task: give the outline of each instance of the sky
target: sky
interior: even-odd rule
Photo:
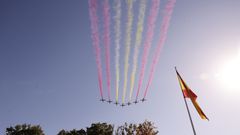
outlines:
[[[57,134],[62,129],[68,130],[84,128],[95,122],[104,122],[111,123],[117,126],[125,122],[140,123],[147,119],[154,123],[161,135],[192,135],[191,127],[175,71],[173,66],[177,66],[179,72],[187,84],[198,96],[197,100],[210,121],[201,120],[191,102],[187,99],[197,133],[207,135],[224,135],[228,134],[235,135],[240,134],[239,128],[240,122],[240,98],[239,72],[240,62],[240,31],[239,27],[240,21],[240,0],[203,0],[199,1],[177,0],[172,16],[165,43],[148,93],[146,102],[121,108],[112,104],[101,103],[97,75],[97,68],[92,40],[88,4],[87,0],[41,0],[36,1],[28,0],[0,0],[0,108],[0,133],[4,134],[5,128],[12,125],[25,123],[41,125],[47,135]],[[163,12],[166,0],[161,0],[160,9],[155,29],[152,45],[157,46]],[[112,22],[111,27],[111,42],[110,46],[111,52],[111,66],[112,82],[114,82],[114,35]],[[106,97],[106,77],[104,55],[104,47],[101,42],[104,89],[104,94]],[[136,29],[137,11],[139,0],[133,4],[134,14],[133,30]],[[125,43],[120,48],[121,70],[120,78],[123,78],[123,59]],[[100,26],[100,34],[103,30],[101,10],[99,10]],[[114,14],[112,0],[110,0],[111,21]],[[115,96],[114,83],[112,83],[111,90],[113,100]],[[127,15],[123,13],[123,19],[121,25],[125,24]],[[154,46],[150,51],[150,61],[154,50]],[[122,93],[123,81],[120,79],[120,88]],[[150,8],[150,0],[147,4],[147,14]],[[132,50],[129,63],[131,64]],[[148,70],[151,63],[147,63]],[[125,12],[126,6],[122,6]],[[123,37],[121,42],[125,42]]]

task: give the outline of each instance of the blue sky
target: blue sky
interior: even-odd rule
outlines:
[[[240,134],[239,128],[240,120],[239,115],[240,111],[239,104],[240,89],[239,84],[235,88],[229,87],[227,77],[222,81],[220,77],[225,66],[233,60],[238,58],[240,45],[240,31],[239,27],[240,21],[240,0],[203,0],[199,1],[181,0],[177,1],[170,24],[167,38],[147,97],[147,102],[123,108],[99,102],[99,95],[95,57],[92,44],[88,4],[88,0],[44,0],[38,1],[24,0],[20,1],[14,0],[0,0],[0,7],[0,108],[0,130],[2,134],[7,126],[23,123],[40,124],[43,128],[46,134],[51,135],[55,134],[62,129],[84,128],[94,122],[106,122],[120,125],[126,122],[142,123],[145,119],[153,121],[162,135],[191,135],[192,132],[174,69],[176,65],[183,78],[198,96],[198,102],[211,121],[201,120],[190,102],[188,101],[197,133],[207,135],[213,134],[224,135],[229,134],[233,135]],[[158,29],[161,23],[161,12],[167,0],[163,0],[157,24],[153,44],[156,45],[159,33]],[[114,62],[111,63],[112,74],[114,74]],[[237,72],[231,78],[239,79]],[[112,51],[110,56],[114,58],[114,52]],[[124,44],[121,50],[123,55]],[[138,1],[134,5],[136,9]],[[149,53],[153,54],[154,49]],[[113,51],[114,43],[111,47]],[[105,71],[103,71],[105,80]]]

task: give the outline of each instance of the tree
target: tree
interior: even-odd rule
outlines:
[[[124,125],[118,127],[115,132],[116,135],[157,135],[158,133],[158,132],[154,126],[154,124],[153,123],[149,121],[146,121],[137,125],[135,124],[129,124],[129,126],[126,122]]]
[[[112,125],[105,123],[95,123],[90,126],[92,127],[87,128],[87,135],[113,135],[114,127]]]
[[[12,127],[6,128],[6,135],[44,135],[44,133],[42,129],[39,125],[33,126],[29,124],[27,125],[28,124],[24,124],[20,125],[16,125],[15,127],[10,126]]]
[[[61,130],[57,135],[86,135],[86,133],[84,129],[78,130],[74,129],[70,131]]]
[[[126,122],[124,125],[118,127],[116,130],[115,134],[118,135],[132,135],[136,134],[136,130],[137,128],[136,124],[129,124],[129,126]]]
[[[157,135],[158,134],[158,130],[157,132],[156,128],[152,122],[145,120],[147,121],[145,121],[141,124],[139,124],[136,130],[137,131],[136,135]]]

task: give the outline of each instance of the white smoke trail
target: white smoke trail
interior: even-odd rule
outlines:
[[[134,89],[135,79],[137,68],[138,63],[139,49],[140,46],[142,41],[142,34],[144,26],[144,22],[146,7],[146,2],[148,1],[144,0],[141,0],[140,3],[138,19],[136,35],[134,50],[133,59],[133,64],[131,76],[130,89],[129,99],[131,102],[133,90]]]
[[[130,52],[131,36],[132,27],[133,17],[133,0],[127,0],[127,9],[128,7],[127,14],[128,18],[127,19],[126,35],[125,48],[126,46],[125,52],[125,56],[124,73],[124,82],[123,89],[122,102],[124,105],[125,100],[127,85],[128,77],[129,59]]]
[[[116,35],[115,40],[115,55],[116,53],[115,58],[115,62],[116,78],[115,84],[116,86],[116,102],[118,102],[119,88],[120,72],[119,68],[120,54],[120,47],[121,31],[120,23],[121,17],[121,0],[115,0],[115,5],[114,9],[116,13],[114,17],[115,23],[114,27],[115,37]]]

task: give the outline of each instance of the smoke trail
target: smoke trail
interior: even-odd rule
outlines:
[[[147,29],[147,33],[146,38],[144,44],[144,50],[143,54],[141,67],[139,80],[137,92],[136,99],[137,100],[139,94],[140,88],[141,90],[142,83],[144,76],[146,64],[149,52],[150,46],[151,48],[152,39],[153,39],[155,23],[156,21],[159,9],[160,0],[152,0],[152,6],[151,4],[150,14],[148,18]]]
[[[98,25],[97,8],[97,0],[90,0],[88,1],[89,3],[89,11],[90,15],[91,27],[92,35],[91,35],[93,42],[94,50],[95,48],[96,61],[98,73],[98,78],[100,93],[102,100],[103,98],[102,81],[102,71],[101,60],[100,56],[101,58],[101,53],[99,43],[99,36]]]
[[[121,13],[121,0],[115,0],[115,5],[114,9],[116,13],[115,17],[114,15],[115,22],[114,31],[116,36],[115,41],[115,45],[116,45],[115,50],[115,54],[116,54],[115,58],[115,62],[116,78],[116,83],[115,81],[116,87],[116,102],[118,102],[119,85],[120,75],[119,77],[120,72],[119,70],[120,52],[119,54],[120,46],[121,31],[120,27]]]
[[[109,102],[111,98],[110,95],[111,82],[110,79],[111,81],[110,66],[110,17],[109,6],[109,2],[108,0],[104,0],[103,8],[104,22],[104,39],[105,55],[106,66],[107,80],[108,96]]]
[[[138,62],[139,48],[141,44],[142,38],[142,34],[144,25],[144,21],[146,8],[146,3],[147,1],[145,0],[141,0],[140,3],[138,19],[136,35],[134,51],[133,60],[133,66],[131,76],[130,92],[129,99],[131,102],[133,90],[135,81],[135,77],[137,69]]]
[[[153,61],[151,67],[149,78],[146,89],[145,90],[144,94],[144,98],[146,97],[148,90],[149,86],[152,82],[153,76],[157,63],[159,60],[161,50],[167,37],[167,33],[169,25],[169,24],[172,14],[176,1],[177,0],[169,0],[166,6],[165,5],[165,9],[164,13],[165,13],[161,27],[161,28],[160,34],[159,41],[156,51],[155,50]]]
[[[133,18],[133,10],[132,12],[133,5],[133,1],[131,0],[127,0],[128,13],[126,14],[128,14],[126,31],[126,42],[125,44],[126,48],[125,57],[124,72],[124,82],[123,91],[122,102],[124,103],[126,92],[128,75],[128,71],[129,63],[128,64],[130,51],[131,37],[132,26]]]

